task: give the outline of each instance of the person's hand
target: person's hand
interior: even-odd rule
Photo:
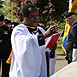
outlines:
[[[56,33],[56,32],[60,27],[56,25],[52,26],[50,26],[50,29],[49,27],[45,33],[43,33],[43,38],[45,39],[55,33]]]

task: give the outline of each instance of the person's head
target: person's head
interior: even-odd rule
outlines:
[[[36,3],[38,1],[36,0],[26,0],[26,4],[28,2]]]
[[[1,27],[4,23],[4,15],[1,14],[0,17],[0,25]]]
[[[5,26],[10,26],[11,25],[11,21],[7,19],[3,20],[5,21]]]
[[[37,8],[36,5],[35,5],[31,3],[26,3],[28,4],[25,4],[22,10],[22,13],[24,17],[24,20],[27,25],[36,26],[38,25],[39,13]]]
[[[63,16],[67,24],[69,24],[71,27],[72,25],[76,20],[76,16],[74,12],[67,12],[67,11],[63,13]]]

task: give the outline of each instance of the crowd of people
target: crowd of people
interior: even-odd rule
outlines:
[[[10,20],[6,19],[5,18],[3,14],[1,14],[0,17],[0,54],[1,68],[1,75],[0,76],[5,77],[9,77],[9,73],[10,65],[6,63],[7,60],[11,52],[12,47],[11,46],[11,37],[12,29],[11,25],[12,25]]]
[[[10,67],[11,66],[7,64],[6,61],[9,55],[10,55],[11,49],[11,39],[10,41],[11,33],[11,29],[10,31],[8,27],[5,23],[4,25],[5,20],[4,22],[4,16],[2,15],[0,15],[0,59],[2,63],[2,70],[1,70],[3,74],[3,77],[9,77],[9,74],[8,74]],[[6,25],[6,26],[5,27],[5,25]]]
[[[59,28],[60,27],[56,25],[50,26],[46,31],[44,24],[38,22],[39,18],[39,13],[38,9],[35,4],[31,3],[33,2],[29,2],[25,4],[22,9],[22,13],[24,20],[25,21],[21,24],[15,22],[11,23],[11,21],[7,19],[4,18],[4,15],[0,15],[0,59],[2,63],[2,77],[49,77],[54,74],[55,71],[56,57],[57,56],[56,53],[57,44],[52,46],[51,47],[46,49],[45,46],[45,44],[49,37],[55,33]],[[71,30],[70,31],[69,36],[66,47],[67,54],[67,58],[68,62],[69,63],[73,61],[77,61],[77,46],[76,39],[77,25],[76,16],[74,12],[65,12],[63,15],[64,18],[67,24],[69,24],[71,26]],[[6,62],[9,56],[10,60],[11,58],[11,62],[12,63],[8,64]],[[11,26],[14,25],[13,27]],[[11,57],[10,55],[11,52]],[[71,55],[71,59],[70,57]],[[69,60],[70,58],[70,62]]]

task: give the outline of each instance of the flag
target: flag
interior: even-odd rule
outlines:
[[[69,34],[69,32],[71,28],[67,23],[65,26],[65,28],[64,35],[62,41],[62,48],[65,54],[66,54],[66,45]],[[77,0],[69,0],[69,8],[68,12],[75,12],[76,15],[77,13]]]
[[[12,49],[9,57],[6,62],[7,64],[11,64],[12,55],[13,53],[13,49]]]

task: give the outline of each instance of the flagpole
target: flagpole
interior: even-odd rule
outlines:
[[[1,60],[1,77],[2,77],[2,58]]]

